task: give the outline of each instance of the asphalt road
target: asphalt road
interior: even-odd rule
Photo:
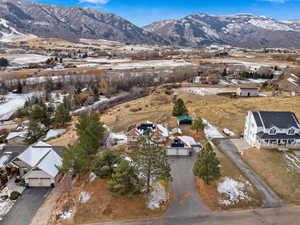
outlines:
[[[219,150],[226,154],[236,165],[249,180],[257,189],[260,193],[262,198],[264,208],[271,208],[280,207],[282,203],[282,202],[275,192],[266,184],[264,180],[257,175],[241,158],[237,148],[235,146],[229,139],[216,139],[218,140],[214,140],[214,142],[217,146]]]
[[[29,225],[34,215],[43,202],[47,194],[50,190],[50,188],[27,188],[23,193],[22,195],[17,201],[13,207],[0,223],[0,225]]]
[[[236,211],[228,212],[214,213],[209,216],[205,217],[200,217],[180,218],[182,217],[165,218],[149,220],[139,221],[115,222],[103,223],[99,224],[88,224],[91,225],[300,225],[300,207],[283,207],[281,208],[273,208],[252,210]]]
[[[190,157],[170,158],[169,161],[172,175],[173,179],[172,184],[171,201],[169,209],[164,217],[170,218],[171,217],[189,218],[192,217],[205,217],[211,214],[211,212],[203,202],[200,198],[199,194],[196,189],[195,179],[193,175],[192,169],[197,155]]]

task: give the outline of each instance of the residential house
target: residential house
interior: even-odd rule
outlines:
[[[62,164],[62,159],[56,152],[52,147],[52,146],[43,142],[39,142],[30,146],[22,153],[12,160],[10,164],[19,169],[20,174],[21,178],[25,180],[25,184],[30,187],[47,187],[54,186],[58,179],[59,172],[59,168]]]
[[[300,148],[300,125],[296,115],[292,112],[265,111],[260,111],[256,112],[249,112],[246,118],[244,134],[244,138],[251,146],[259,148],[277,148],[281,150],[291,149],[295,149]]]
[[[259,88],[253,87],[239,87],[236,92],[237,96],[244,97],[255,97],[259,96]]]
[[[151,132],[153,140],[160,144],[161,144],[165,143],[168,139],[169,135],[169,132],[167,128],[160,124],[156,124],[149,122],[145,123],[143,123],[138,126],[132,126],[128,128],[126,135],[128,144],[133,144],[137,142],[141,136],[145,134],[145,132]]]
[[[26,136],[27,132],[26,131],[22,131],[20,132],[10,132],[6,138],[6,140],[7,144],[12,145],[24,145],[25,143]]]
[[[187,136],[180,136],[176,137],[172,137],[170,140],[170,143],[168,147],[167,148],[167,155],[170,156],[188,156],[194,152],[198,152],[202,149],[201,144],[196,142],[193,137]]]

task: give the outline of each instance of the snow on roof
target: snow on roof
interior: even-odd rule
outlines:
[[[57,130],[52,129],[48,131],[45,138],[42,140],[46,140],[45,141],[50,139],[53,138],[58,137],[60,135],[64,134],[66,131],[66,129],[55,129]]]
[[[48,154],[44,157],[36,167],[42,170],[48,174],[54,177],[59,173],[59,169],[57,168],[61,167],[62,163],[62,159],[55,151],[51,150],[50,150]]]
[[[33,146],[29,146],[23,153],[18,156],[17,155],[17,160],[18,159],[24,162],[30,166],[31,167],[35,167],[45,156],[51,149],[49,148],[38,148]]]
[[[54,177],[59,173],[57,166],[59,168],[62,164],[62,159],[52,148],[52,146],[41,141],[37,143],[28,147],[24,152],[17,157],[17,159],[21,160],[30,166],[30,167],[34,168],[36,167],[50,175]]]
[[[25,137],[25,136],[27,132],[10,132],[8,136],[7,135],[6,140],[8,140],[12,139],[16,137]]]
[[[194,139],[193,137],[187,136],[179,136],[178,138],[183,142],[190,147],[193,145],[197,145],[197,143]]]
[[[160,124],[157,124],[157,127],[161,132],[163,136],[168,137],[169,136],[169,132],[167,128],[166,128]]]

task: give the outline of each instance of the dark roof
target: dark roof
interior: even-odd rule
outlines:
[[[254,117],[256,122],[258,126],[263,126],[268,129],[268,128],[272,128],[274,126],[283,129],[287,129],[291,127],[300,128],[299,122],[296,116],[293,112],[289,112],[271,111],[260,111],[258,112],[253,112]]]
[[[254,87],[240,87],[240,89],[253,90],[258,90],[260,88]]]
[[[256,135],[263,139],[300,139],[300,135],[299,134],[289,135],[288,135],[284,133],[278,133],[275,135],[271,135],[266,133],[260,132]]]
[[[179,116],[175,117],[178,118],[176,119],[180,121],[187,120],[193,120],[191,116],[187,115],[181,115],[183,116]]]

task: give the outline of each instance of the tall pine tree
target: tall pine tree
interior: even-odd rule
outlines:
[[[178,116],[187,115],[189,114],[187,109],[183,100],[179,98],[180,99],[177,99],[173,108],[173,113],[172,111],[173,116]]]
[[[221,177],[220,166],[219,168],[220,163],[216,156],[216,153],[214,152],[212,147],[210,143],[207,143],[204,148],[203,150],[198,157],[194,165],[193,170],[194,175],[202,179],[207,184],[208,184],[213,181],[217,180]]]

